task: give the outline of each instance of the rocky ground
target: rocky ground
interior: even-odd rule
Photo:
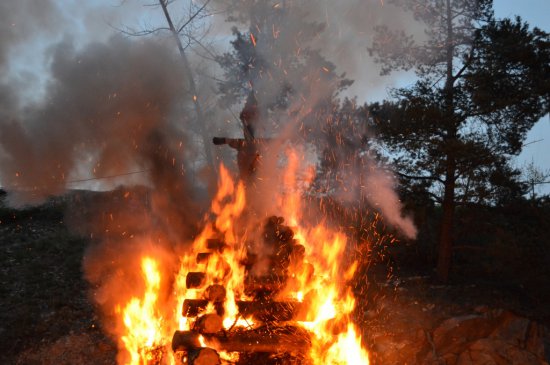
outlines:
[[[548,364],[550,360],[550,333],[544,325],[519,313],[514,303],[502,301],[502,293],[475,286],[446,286],[430,284],[431,280],[427,277],[410,277],[398,282],[391,282],[379,290],[381,295],[366,313],[363,326],[374,364],[478,365],[523,364]],[[490,302],[493,306],[485,305]]]
[[[548,310],[543,305],[533,306],[528,293],[523,293],[492,283],[463,283],[443,286],[435,284],[429,276],[403,275],[379,283],[371,300],[360,315],[365,339],[371,353],[374,364],[454,364],[458,365],[477,364],[548,364],[550,360],[550,335],[544,324],[548,325]],[[116,348],[112,341],[104,335],[93,307],[88,298],[88,285],[83,278],[81,263],[89,240],[71,234],[64,223],[63,204],[53,203],[41,207],[17,210],[0,207],[0,364],[115,364]]]

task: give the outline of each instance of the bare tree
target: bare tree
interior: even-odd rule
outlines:
[[[531,199],[534,201],[536,197],[535,187],[541,185],[546,184],[550,184],[550,170],[543,170],[535,165],[534,161],[532,161],[525,165],[522,170],[523,170],[524,182],[529,185],[531,195]]]
[[[214,171],[215,167],[212,153],[211,142],[211,136],[208,135],[207,125],[203,107],[199,97],[197,85],[193,76],[194,74],[187,53],[189,46],[195,43],[203,47],[201,40],[207,32],[204,28],[205,24],[205,19],[211,15],[207,8],[211,0],[206,0],[202,3],[189,0],[187,5],[183,11],[184,15],[179,16],[177,20],[173,17],[169,6],[177,2],[174,0],[158,0],[158,3],[153,3],[145,6],[161,8],[168,27],[144,27],[138,31],[129,27],[115,28],[124,34],[132,36],[143,36],[155,34],[162,32],[169,32],[173,38],[177,46],[182,62],[184,70],[189,77],[187,86],[193,98],[193,105],[197,120],[197,126],[204,146],[204,150],[207,166]]]

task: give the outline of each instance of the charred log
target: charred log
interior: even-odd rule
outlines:
[[[215,285],[211,285],[206,289],[205,293],[206,299],[214,303],[220,303],[224,301],[226,297],[226,290],[223,286],[218,284],[213,284]]]
[[[301,319],[298,316],[302,311],[302,306],[300,302],[288,301],[237,301],[236,303],[241,315],[246,318],[250,317],[263,322],[281,322]]]
[[[199,288],[203,286],[205,284],[206,280],[206,274],[203,272],[189,272],[186,277],[186,286],[188,289],[195,288]]]
[[[195,317],[201,312],[205,310],[208,304],[208,300],[204,299],[185,299],[183,304],[182,313],[183,317]]]
[[[172,351],[188,351],[202,348],[201,347],[201,344],[199,339],[200,333],[193,331],[175,331],[172,340]]]
[[[254,352],[287,353],[302,354],[308,352],[311,345],[309,334],[305,330],[290,326],[270,328],[264,327],[259,329],[238,331],[232,332],[228,334],[202,335],[207,346],[211,346],[221,351],[234,352]],[[199,339],[200,333],[193,331],[175,331],[172,341],[172,347],[173,351],[192,351],[201,348]]]
[[[208,252],[201,252],[203,253],[198,253],[196,259],[196,263],[199,264],[208,262],[209,258],[211,257],[212,253]]]
[[[188,365],[217,365],[221,364],[220,357],[218,353],[214,350],[210,348],[202,348],[198,349],[194,349],[188,352]]]
[[[227,245],[223,240],[214,238],[215,239],[207,239],[206,244],[208,250],[217,251],[221,253],[222,253],[225,248],[228,247]]]
[[[211,313],[210,314],[206,314],[200,317],[195,324],[194,329],[195,330],[203,334],[214,334],[221,331],[223,328],[223,320],[221,316],[217,314]]]
[[[182,311],[182,315],[189,318],[196,317],[203,312],[204,312],[209,302],[207,299],[185,299],[183,304]],[[218,315],[223,316],[224,313],[223,302],[215,302],[214,307]]]

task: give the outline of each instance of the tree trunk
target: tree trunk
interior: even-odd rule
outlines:
[[[437,267],[437,279],[447,283],[451,264],[452,246],[453,239],[452,238],[454,221],[455,201],[455,171],[456,167],[453,159],[448,157],[447,164],[447,169],[443,202],[442,205],[442,216]]]
[[[193,103],[195,110],[199,129],[204,147],[205,157],[209,168],[213,171],[215,170],[210,142],[210,138],[207,134],[205,120],[201,105],[198,96],[195,82],[193,78],[193,74],[186,54],[178,33],[173,23],[167,8],[168,4],[166,0],[159,0],[159,4],[160,4],[172,34],[178,47],[185,71],[188,75],[189,79],[189,90],[193,96]]]
[[[452,16],[451,5],[451,0],[446,0],[447,14],[447,42],[446,46],[447,50],[446,80],[444,88],[445,96],[445,111],[447,128],[446,143],[446,168],[444,188],[444,196],[442,204],[442,216],[437,267],[437,278],[443,282],[447,282],[451,265],[452,245],[453,239],[454,213],[456,204],[455,199],[456,163],[453,149],[457,138],[457,128],[455,120],[454,105],[454,88],[453,65],[454,42]]]

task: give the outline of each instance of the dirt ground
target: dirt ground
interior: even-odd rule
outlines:
[[[65,351],[67,363],[110,364],[114,363],[115,346],[102,333],[98,319],[88,298],[88,286],[83,277],[81,265],[88,241],[69,232],[64,222],[62,205],[47,205],[39,207],[17,210],[0,207],[0,364],[48,364],[48,351],[62,352],[56,356],[58,364]],[[95,353],[94,357],[86,356],[84,362],[73,362],[75,358],[71,352]]]

